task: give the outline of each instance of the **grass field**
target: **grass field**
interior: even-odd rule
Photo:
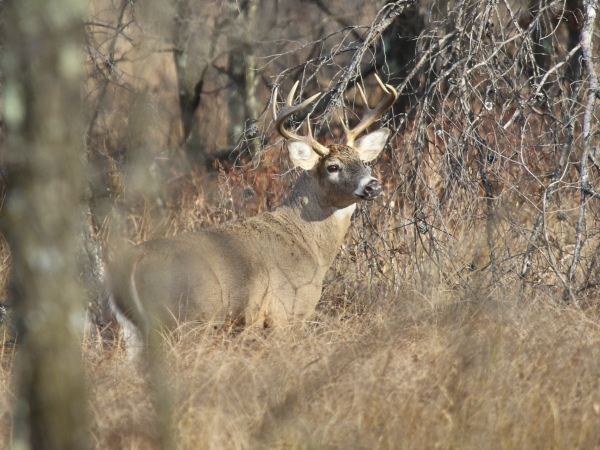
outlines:
[[[340,311],[320,315],[305,328],[278,334],[213,334],[200,328],[173,335],[169,340],[166,360],[168,383],[174,399],[176,438],[184,449],[245,449],[249,448],[314,449],[587,449],[600,448],[600,330],[597,310],[582,311],[555,306],[551,293],[521,293],[512,285],[490,292],[476,290],[460,293],[435,288],[407,291],[399,297],[358,314]],[[89,377],[89,411],[94,449],[142,449],[155,447],[154,414],[147,380],[116,343],[86,339],[84,357]],[[10,384],[13,354],[5,347],[0,378],[0,448],[10,446],[9,408],[13,398]]]

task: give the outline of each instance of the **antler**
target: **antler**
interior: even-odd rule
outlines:
[[[321,93],[316,94],[299,104],[292,107],[293,98],[299,82],[297,80],[288,96],[284,107],[277,113],[276,109],[277,87],[274,92],[272,106],[272,111],[279,133],[285,138],[289,140],[294,140],[303,142],[307,144],[320,156],[326,156],[329,152],[328,148],[318,142],[312,135],[312,131],[310,123],[310,115],[307,116],[308,131],[306,136],[302,136],[291,132],[285,129],[284,123],[287,118],[293,114],[301,110],[314,101]]]
[[[378,76],[375,74],[376,79],[384,93],[385,94],[383,100],[374,109],[370,109],[364,92],[360,85],[357,84],[361,96],[367,111],[359,124],[351,130],[347,128],[342,117],[340,118],[343,129],[344,128],[346,139],[346,145],[351,146],[352,147],[357,136],[365,130],[370,125],[380,117],[396,100],[398,95],[395,89],[390,85],[384,85]]]

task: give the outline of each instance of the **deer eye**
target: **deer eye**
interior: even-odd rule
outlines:
[[[335,164],[333,164],[328,166],[327,167],[327,171],[330,173],[334,173],[339,172],[340,168],[339,165]]]

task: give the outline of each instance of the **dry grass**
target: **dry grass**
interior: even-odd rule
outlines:
[[[386,306],[374,307],[361,315],[323,316],[304,330],[275,335],[217,335],[198,329],[170,339],[166,363],[175,401],[177,438],[184,449],[302,448],[307,449],[385,449],[389,448],[498,449],[528,448],[581,449],[600,448],[600,330],[597,311],[578,311],[554,306],[550,294],[527,294],[527,300],[508,287],[493,293],[473,292],[462,294],[435,289],[407,292]],[[103,350],[94,343],[87,343],[85,359],[89,375],[91,428],[96,449],[145,449],[153,446],[153,409],[146,380],[117,346]],[[13,355],[4,353],[0,386],[1,423],[0,447],[6,448],[11,439],[7,408],[13,398],[9,381]]]

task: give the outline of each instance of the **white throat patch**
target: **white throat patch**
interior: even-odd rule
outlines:
[[[352,215],[356,208],[356,203],[353,204],[344,208],[333,208],[334,213],[332,214],[339,220],[343,220],[347,219]]]

